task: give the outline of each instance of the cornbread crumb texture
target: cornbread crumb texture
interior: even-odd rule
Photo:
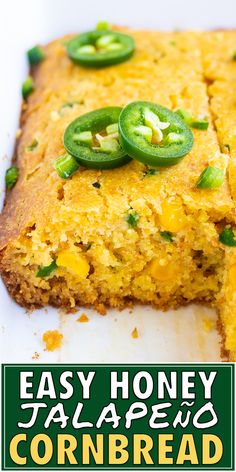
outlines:
[[[166,33],[131,31],[138,47],[132,59],[119,65],[97,70],[83,68],[73,64],[67,56],[64,46],[65,37],[45,46],[46,59],[34,70],[35,88],[22,112],[17,150],[17,164],[20,169],[20,177],[15,187],[7,196],[6,204],[0,222],[1,272],[10,292],[18,303],[31,307],[50,304],[71,308],[80,305],[93,305],[103,314],[106,305],[122,308],[136,301],[152,304],[163,309],[196,300],[219,307],[225,335],[225,346],[233,359],[236,351],[236,329],[235,302],[236,290],[232,274],[236,265],[235,249],[224,246],[219,242],[219,233],[226,222],[235,224],[236,170],[236,118],[235,89],[236,63],[231,59],[236,43],[236,31],[204,33],[185,32],[177,33]],[[197,118],[207,117],[209,125],[208,131],[194,130],[194,145],[190,153],[176,166],[161,169],[156,175],[146,175],[147,167],[135,160],[123,167],[107,171],[80,169],[69,181],[61,181],[53,167],[54,160],[64,152],[62,138],[65,128],[73,119],[91,110],[113,105],[122,107],[133,100],[148,100],[173,109],[184,108]],[[203,170],[209,165],[224,169],[225,183],[217,190],[196,189],[196,183]],[[37,268],[48,265],[55,259],[58,267],[48,278],[36,278]],[[127,215],[134,211],[139,217],[137,225],[134,229],[127,223]],[[164,230],[173,233],[173,242],[167,241],[160,235]],[[99,182],[99,188],[93,186],[93,182]]]
[[[32,360],[39,360],[40,358],[40,354],[38,352],[34,352],[34,354],[32,356]]]
[[[56,330],[51,331],[50,329],[43,334],[43,341],[45,344],[45,349],[48,351],[53,351],[60,348],[62,344],[63,335],[58,331]]]
[[[89,321],[89,317],[85,314],[87,313],[82,313],[79,318],[78,317],[76,321],[81,323],[85,323]]]

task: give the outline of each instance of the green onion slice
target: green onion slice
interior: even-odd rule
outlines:
[[[224,171],[221,169],[215,167],[209,166],[202,172],[197,182],[196,187],[202,189],[216,189],[220,187],[223,184],[224,180]]]
[[[236,241],[233,230],[229,227],[225,227],[222,231],[219,236],[219,241],[223,244],[228,246],[235,247],[236,245]]]
[[[185,123],[189,124],[190,125],[192,121],[193,118],[192,117],[191,113],[184,109],[179,109],[174,112],[181,117]]]
[[[5,176],[5,181],[7,190],[8,189],[12,189],[16,183],[18,179],[19,173],[19,169],[15,166],[13,166],[8,169],[7,170]]]
[[[209,123],[207,119],[201,119],[203,120],[193,118],[191,114],[191,113],[184,109],[177,109],[175,113],[183,119],[185,123],[192,127],[192,128],[202,130],[207,130],[209,126]]]
[[[206,120],[195,120],[197,121],[192,121],[191,126],[192,128],[202,130],[207,130],[209,126],[209,122]]]
[[[79,168],[80,167],[78,163],[74,157],[69,154],[65,154],[57,158],[54,164],[55,169],[58,174],[61,178],[66,179],[70,178]]]
[[[96,26],[96,30],[109,30],[109,22],[107,21],[101,21],[99,22],[98,22]]]
[[[45,58],[45,54],[42,48],[38,45],[35,46],[27,51],[28,60],[30,65],[36,65],[40,63]]]
[[[34,89],[33,79],[30,75],[24,82],[22,85],[22,96],[25,101],[31,93],[32,93]]]
[[[47,277],[52,274],[51,273],[57,269],[57,265],[55,260],[53,260],[51,264],[47,266],[41,266],[36,275],[36,277],[45,278],[43,277]]]

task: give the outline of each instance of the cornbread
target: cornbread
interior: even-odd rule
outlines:
[[[103,69],[87,69],[72,63],[64,50],[67,37],[55,41],[44,47],[45,59],[33,69],[34,91],[23,106],[20,125],[21,133],[17,142],[15,161],[19,169],[19,179],[14,188],[7,193],[6,202],[0,220],[1,274],[10,293],[19,304],[31,308],[49,304],[71,308],[76,305],[109,306],[121,308],[132,302],[149,303],[162,310],[195,301],[217,308],[224,338],[224,347],[230,360],[236,360],[236,248],[223,245],[219,240],[219,233],[226,224],[235,225],[236,183],[236,62],[232,58],[236,45],[236,31],[160,33],[128,30],[136,43],[136,52],[129,61]],[[82,168],[66,181],[59,178],[53,166],[55,159],[65,152],[62,139],[66,127],[77,117],[92,110],[108,106],[124,106],[133,100],[147,100],[174,110],[179,108],[188,110],[194,117],[206,117],[210,124],[207,130],[194,130],[194,147],[176,166],[162,168],[151,176],[147,172],[147,166],[134,160],[122,167],[110,170],[90,170]],[[206,166],[214,166],[225,171],[224,184],[217,189],[198,189],[195,185]],[[38,268],[52,264],[53,259],[57,261],[57,269],[47,278],[37,277]],[[130,213],[138,216],[136,226],[131,226],[127,217]],[[173,242],[163,237],[163,232],[172,232]]]

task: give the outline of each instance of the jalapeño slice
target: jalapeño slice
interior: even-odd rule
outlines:
[[[83,66],[92,67],[103,67],[120,63],[129,59],[133,54],[135,47],[134,39],[130,36],[122,33],[115,32],[108,30],[94,30],[94,31],[83,33],[69,41],[66,46],[67,52],[71,60]]]
[[[189,127],[177,114],[162,106],[150,102],[140,101],[129,103],[122,111],[119,118],[119,129],[121,145],[128,155],[135,159],[151,166],[170,166],[178,163],[180,159],[190,151],[193,145],[193,133]]]
[[[74,120],[66,129],[64,135],[64,145],[69,154],[75,157],[80,164],[89,168],[106,169],[110,169],[121,166],[127,163],[130,159],[120,145],[117,127],[109,125],[117,125],[120,113],[122,109],[119,107],[106,107],[85,114]]]

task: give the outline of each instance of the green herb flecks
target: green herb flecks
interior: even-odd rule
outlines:
[[[28,152],[32,152],[38,145],[38,141],[35,139],[26,147],[26,151]]]
[[[52,274],[51,273],[57,269],[57,265],[55,260],[53,260],[51,264],[47,266],[41,266],[36,275],[36,277],[43,278],[47,277]]]
[[[13,188],[16,183],[18,179],[19,173],[19,169],[15,166],[13,166],[8,169],[7,170],[5,175],[5,179],[6,187],[8,190]]]
[[[38,45],[35,46],[27,51],[28,60],[30,65],[36,65],[40,63],[45,58],[45,54],[42,48]]]
[[[31,93],[32,93],[34,89],[33,79],[30,75],[24,82],[22,85],[22,96],[25,101]]]
[[[138,221],[140,217],[139,216],[136,212],[131,212],[127,215],[126,220],[129,226],[133,228],[134,230],[137,227]]]
[[[222,231],[219,236],[219,241],[223,244],[227,246],[234,247],[236,246],[236,241],[234,233],[231,227],[225,227]]]
[[[174,242],[172,241],[174,240],[173,233],[169,231],[160,231],[160,235],[167,241],[170,242]]]
[[[223,185],[224,179],[224,172],[222,169],[210,166],[208,166],[202,173],[199,178],[197,182],[196,187],[200,189],[216,189]]]

